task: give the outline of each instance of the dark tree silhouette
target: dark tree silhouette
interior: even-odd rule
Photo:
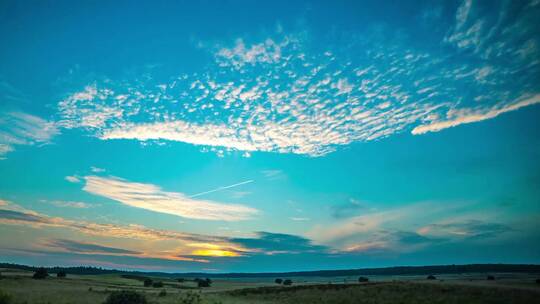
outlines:
[[[369,279],[366,277],[359,277],[358,280],[358,282],[362,283],[369,282]]]
[[[283,280],[279,278],[277,278],[276,280],[275,278],[275,283],[278,284],[282,284]]]
[[[162,288],[164,286],[163,282],[159,281],[157,282],[155,282],[151,285],[155,288]]]
[[[197,278],[193,280],[196,282],[197,282],[198,287],[210,287],[212,282],[211,279],[207,278],[205,279]]]
[[[283,281],[283,285],[289,286],[292,285],[292,281],[293,280],[287,279]]]
[[[65,271],[61,271],[57,272],[57,277],[60,278],[65,278],[67,274],[66,273]]]
[[[488,275],[486,279],[489,280],[495,280],[495,277],[492,275]]]
[[[153,280],[149,278],[148,278],[143,281],[145,282],[143,282],[145,287],[149,287],[153,285]]]
[[[428,277],[427,275],[427,280],[436,280],[436,277],[433,275],[429,275]]]
[[[185,279],[183,278],[179,278],[176,280],[180,283],[181,283],[185,282]]]
[[[48,275],[47,269],[43,267],[39,267],[33,275],[33,279],[45,279]]]

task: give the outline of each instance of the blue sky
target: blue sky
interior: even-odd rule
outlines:
[[[0,248],[3,261],[40,265],[91,265],[111,268],[169,271],[282,271],[410,265],[473,263],[540,263],[540,127],[540,1],[460,1],[404,1],[400,3],[373,1],[202,1],[198,3],[160,1],[134,2],[69,1],[41,2],[2,1],[0,5],[0,153]]]

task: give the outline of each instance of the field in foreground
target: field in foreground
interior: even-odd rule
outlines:
[[[70,275],[66,278],[57,278],[53,276],[43,280],[34,280],[28,272],[3,269],[0,290],[11,297],[10,303],[45,304],[89,303],[96,304],[102,303],[113,290],[131,290],[145,294],[150,303],[176,303],[180,304],[199,303],[313,303],[457,303],[536,303],[540,297],[540,285],[536,284],[533,276],[515,276],[511,274],[499,275],[496,281],[487,281],[483,276],[454,277],[441,280],[427,281],[422,278],[380,279],[367,283],[340,283],[324,284],[298,280],[303,282],[289,287],[280,286],[267,281],[215,280],[211,287],[198,289],[193,281],[178,282],[172,279],[154,278],[163,282],[163,288],[144,287],[140,278],[117,275]]]

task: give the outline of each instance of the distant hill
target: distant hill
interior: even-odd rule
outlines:
[[[380,268],[350,269],[348,270],[330,270],[308,271],[286,272],[241,273],[205,273],[201,272],[179,273],[151,272],[129,271],[80,266],[78,267],[46,267],[50,273],[55,273],[59,271],[64,271],[69,274],[79,274],[83,275],[98,274],[128,274],[152,276],[171,277],[177,278],[181,277],[186,278],[202,277],[219,278],[251,278],[274,277],[325,277],[346,276],[369,275],[416,275],[439,274],[480,273],[527,273],[536,274],[540,273],[540,265],[530,264],[470,264],[466,265],[445,265],[423,266],[403,266]],[[29,271],[34,271],[39,267],[16,264],[6,263],[0,263],[0,268],[4,268],[17,269]]]

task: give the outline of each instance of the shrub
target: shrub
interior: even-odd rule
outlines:
[[[66,273],[65,271],[61,271],[57,272],[57,277],[60,278],[65,278],[67,274]]]
[[[283,281],[283,285],[289,286],[292,285],[292,281],[293,280],[287,279]]]
[[[428,277],[427,275],[427,280],[436,280],[436,277],[433,275],[429,275]]]
[[[39,267],[33,275],[33,279],[44,279],[48,276],[48,272],[47,271],[44,267]]]
[[[275,283],[278,284],[282,284],[283,280],[279,278],[277,278],[276,280],[275,278]]]
[[[110,294],[105,301],[104,304],[147,304],[147,302],[146,297],[142,294],[133,291],[129,291],[125,290],[123,291],[115,291]]]
[[[164,282],[159,281],[158,282],[154,282],[152,285],[152,287],[157,288],[162,288],[164,286],[163,283]]]
[[[358,280],[358,282],[362,283],[369,282],[369,279],[366,277],[359,277]]]
[[[495,280],[495,277],[492,275],[488,275],[486,279],[489,280]]]
[[[198,287],[210,287],[212,282],[209,278],[204,279],[196,278],[195,281],[198,285]]]
[[[89,292],[92,292],[93,290],[92,286],[91,288],[90,286],[88,289]]]
[[[167,295],[167,293],[165,289],[164,289],[160,291],[158,295],[159,297],[163,297]]]
[[[184,297],[181,301],[181,304],[198,304],[202,303],[202,300],[200,294],[195,293],[191,292],[187,292]]]
[[[536,284],[540,284],[540,279],[536,279]]]
[[[144,284],[145,287],[149,287],[153,285],[153,280],[148,278],[146,279],[145,279],[143,284]]]
[[[12,299],[10,295],[0,290],[0,304],[8,304],[12,303]]]
[[[179,278],[176,280],[180,283],[181,283],[185,282],[185,279],[183,278]]]

